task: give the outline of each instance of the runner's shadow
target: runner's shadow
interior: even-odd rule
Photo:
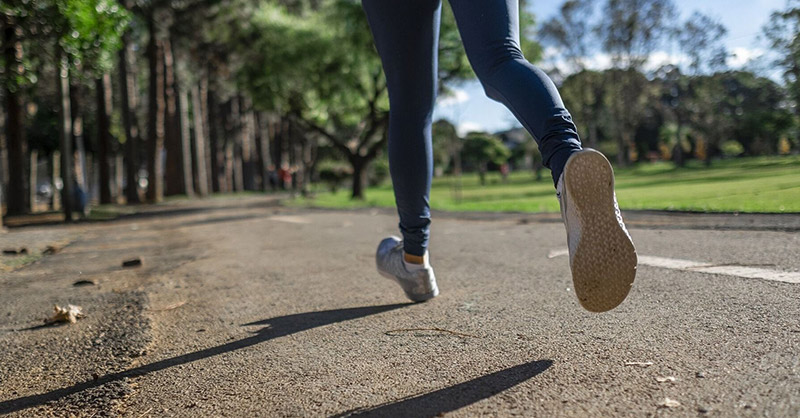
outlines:
[[[5,414],[40,405],[89,389],[127,378],[138,377],[179,365],[185,364],[248,347],[267,341],[318,327],[360,318],[412,305],[411,303],[370,306],[293,314],[245,324],[242,326],[261,325],[269,325],[255,332],[251,336],[224,344],[158,361],[131,369],[103,376],[93,381],[88,381],[71,386],[36,395],[27,396],[0,402],[0,414]]]
[[[432,392],[411,397],[404,398],[397,401],[368,408],[360,408],[332,416],[331,418],[356,416],[373,417],[429,417],[440,416],[445,413],[451,412],[488,398],[517,385],[542,373],[554,363],[550,360],[541,360],[521,364],[452,386]]]

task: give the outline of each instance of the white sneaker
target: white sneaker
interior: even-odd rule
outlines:
[[[570,157],[558,182],[557,189],[563,219],[566,227],[571,269],[575,292],[582,306],[591,312],[602,312],[610,310],[617,306],[627,297],[634,280],[638,261],[634,245],[621,217],[614,190],[614,176],[612,167],[604,155],[594,149],[585,149],[574,154]]]
[[[427,251],[424,257],[424,264],[412,271],[407,268],[404,259],[402,241],[397,237],[392,236],[381,241],[376,252],[376,263],[378,271],[381,275],[397,282],[401,287],[409,299],[415,302],[420,302],[428,300],[438,295],[439,291],[437,286],[433,269],[429,264]]]

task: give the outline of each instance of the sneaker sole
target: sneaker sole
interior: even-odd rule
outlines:
[[[439,292],[438,287],[434,287],[433,291],[429,293],[421,295],[412,294],[404,290],[404,292],[408,298],[414,302],[424,302],[438,296]],[[378,269],[378,273],[382,276],[393,281],[399,285],[403,288],[402,284],[395,276]]]
[[[605,312],[618,306],[627,296],[634,281],[638,259],[631,239],[619,224],[615,214],[614,201],[614,177],[612,168],[605,156],[595,150],[587,150],[577,154],[569,160],[564,170],[566,174],[564,178],[566,190],[580,220],[581,228],[580,240],[572,258],[571,267],[576,295],[584,308],[593,312]]]

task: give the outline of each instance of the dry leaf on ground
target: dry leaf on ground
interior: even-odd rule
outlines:
[[[649,362],[626,362],[625,365],[627,366],[631,366],[646,367],[651,366],[655,363],[647,361]]]
[[[61,307],[57,305],[54,305],[54,313],[52,317],[46,322],[50,323],[55,323],[64,322],[75,323],[79,319],[85,317],[82,307],[70,304],[65,307]]]
[[[669,408],[673,408],[681,406],[681,404],[679,401],[668,398],[664,398],[658,405],[660,407]]]

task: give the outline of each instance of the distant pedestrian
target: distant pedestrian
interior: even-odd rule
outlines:
[[[292,173],[288,165],[283,164],[278,171],[278,176],[280,179],[281,185],[283,190],[287,190],[292,188]]]
[[[537,142],[542,155],[543,165],[551,169],[566,229],[574,287],[581,304],[590,311],[606,311],[620,304],[627,295],[635,277],[637,258],[634,246],[624,225],[616,202],[613,171],[607,159],[596,150],[582,149],[577,130],[552,81],[540,70],[525,60],[519,46],[518,0],[450,0],[468,58],[488,96],[506,105]],[[429,259],[428,244],[431,223],[429,197],[433,167],[431,132],[432,115],[437,89],[437,58],[441,0],[361,0],[363,5],[386,76],[390,103],[389,148],[390,169],[403,238],[389,237],[380,242],[376,256],[378,271],[399,283],[412,301],[425,301],[438,295],[439,291]]]

